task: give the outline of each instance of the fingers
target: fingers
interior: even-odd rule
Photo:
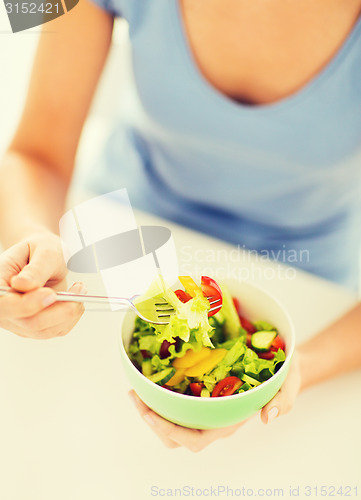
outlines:
[[[279,416],[288,413],[292,408],[299,392],[301,383],[297,355],[295,352],[289,372],[285,381],[280,390],[269,403],[262,408],[261,413],[261,419],[263,423],[267,424]]]
[[[184,446],[194,452],[199,452],[218,439],[227,437],[235,433],[237,429],[247,422],[244,421],[229,427],[218,429],[206,430],[190,429],[172,423],[158,415],[147,407],[139,398],[133,390],[130,394],[137,408],[141,415],[155,433],[163,442],[166,446],[172,448],[180,446]]]
[[[27,264],[29,256],[29,247],[25,242],[21,242],[6,250],[0,255],[0,286],[10,286],[11,279],[14,275],[18,274],[21,269]]]
[[[2,297],[0,297],[0,317],[15,318],[23,318],[35,315],[45,308],[56,302],[56,294],[51,288],[40,288],[40,289],[29,292],[25,294],[16,293],[12,293]]]
[[[130,391],[129,394],[130,397],[142,417],[156,435],[159,437],[166,447],[171,448],[176,448],[181,446],[168,438],[157,428],[152,417],[153,413],[139,398],[134,391]]]
[[[44,309],[36,315],[21,319],[16,322],[21,328],[25,335],[34,338],[43,339],[47,339],[67,334],[75,325],[78,322],[84,311],[84,306],[82,303],[62,302],[53,305]],[[82,283],[75,283],[68,291],[72,293],[83,294],[87,293]]]
[[[84,312],[84,306],[80,303],[73,303],[69,302],[55,303],[56,299],[56,294],[52,289],[46,288],[42,288],[37,290],[22,294],[13,294],[6,296],[0,298],[0,319],[3,327],[8,329],[21,336],[39,339],[46,339],[64,335],[70,331],[78,321]],[[82,283],[76,283],[68,290],[73,293],[87,293]]]
[[[54,269],[58,267],[58,261],[59,255],[52,249],[48,249],[36,246],[33,251],[28,247],[29,258],[28,256],[29,263],[23,267],[16,275],[11,278],[10,283],[13,288],[19,291],[26,292],[42,287],[53,277]]]

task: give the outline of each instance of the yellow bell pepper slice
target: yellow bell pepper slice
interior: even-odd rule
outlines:
[[[188,294],[192,297],[194,297],[198,294],[201,293],[202,295],[202,291],[200,288],[194,281],[190,276],[179,276],[178,278]]]
[[[185,375],[192,377],[200,377],[211,370],[223,359],[227,352],[227,349],[218,348],[220,349],[212,349],[210,355],[200,362],[190,367],[185,370]]]
[[[206,358],[211,354],[211,348],[202,347],[201,351],[195,351],[192,349],[187,350],[187,351],[183,357],[175,359],[172,364],[174,368],[178,369],[179,368],[188,368],[200,362]]]
[[[184,380],[185,376],[185,370],[184,368],[182,369],[178,369],[172,377],[165,385],[168,386],[174,386],[180,383]]]

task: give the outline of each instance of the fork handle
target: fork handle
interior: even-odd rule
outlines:
[[[83,294],[74,294],[70,292],[56,292],[57,302],[68,302],[85,303],[106,304],[110,304],[125,305],[131,307],[129,300],[125,298],[111,297]],[[17,293],[22,294],[22,292],[19,292],[9,287],[2,287],[0,290],[0,296],[4,296],[13,293]]]

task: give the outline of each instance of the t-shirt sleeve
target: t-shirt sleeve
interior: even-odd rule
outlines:
[[[95,4],[101,8],[105,10],[111,14],[115,17],[124,17],[123,13],[124,7],[124,0],[91,0],[91,2]]]

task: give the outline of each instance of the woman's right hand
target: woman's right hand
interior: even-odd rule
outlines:
[[[46,339],[67,334],[79,320],[84,310],[84,305],[77,303],[55,303],[56,297],[55,290],[64,290],[66,286],[66,278],[67,270],[62,251],[60,238],[49,231],[35,234],[9,248],[0,255],[0,286],[11,287],[22,294],[11,294],[0,297],[0,327],[7,329],[20,336],[38,339]],[[68,290],[73,293],[86,293],[82,283],[76,283]]]

